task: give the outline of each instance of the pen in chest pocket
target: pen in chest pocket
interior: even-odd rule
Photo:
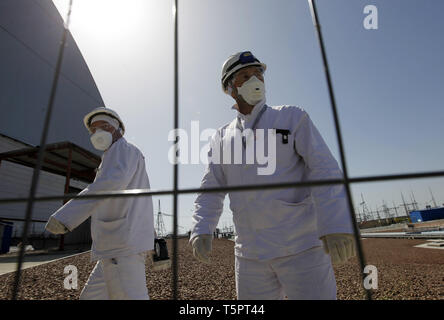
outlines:
[[[288,129],[274,129],[276,130],[276,134],[281,134],[282,136],[282,143],[284,144],[288,144],[288,140],[290,132]]]

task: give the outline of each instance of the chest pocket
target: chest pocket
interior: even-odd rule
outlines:
[[[281,136],[282,140],[282,144],[288,144],[289,142],[289,135],[291,134],[290,130],[286,129],[275,129],[276,131],[277,138],[279,138],[279,134]]]
[[[294,137],[290,130],[286,129],[281,129],[277,128],[275,129],[276,141],[276,160],[277,164],[285,165],[286,163],[290,163],[295,155],[294,144]]]

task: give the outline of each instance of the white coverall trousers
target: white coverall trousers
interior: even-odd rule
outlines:
[[[236,256],[235,261],[236,288],[238,300],[277,300],[287,298],[291,300],[302,300],[306,299],[315,300],[336,300],[336,283],[330,257],[323,251],[322,247],[314,247],[294,255],[263,261],[248,259]]]
[[[80,300],[149,300],[148,290],[146,284],[145,261],[146,257],[146,253],[140,253],[140,254],[122,257],[99,260],[96,264],[87,282],[80,295]]]

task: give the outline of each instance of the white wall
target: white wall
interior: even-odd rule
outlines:
[[[33,173],[33,168],[27,167],[6,161],[2,161],[0,165],[0,198],[28,197]],[[65,177],[47,172],[41,171],[37,191],[37,196],[56,195],[64,195]],[[34,202],[32,219],[47,220],[52,213],[62,205],[62,200],[58,201],[44,202]],[[25,218],[26,203],[13,204],[0,204],[0,217],[9,218]],[[0,153],[28,147],[27,145],[4,136],[0,136]],[[44,231],[44,223],[33,223],[29,230],[34,233],[40,233]],[[14,226],[13,236],[21,236],[22,228],[22,223],[15,221]],[[82,182],[71,179],[70,186],[76,188],[81,189],[85,188],[87,184]]]

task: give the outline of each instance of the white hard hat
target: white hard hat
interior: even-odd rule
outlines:
[[[230,56],[223,64],[221,82],[223,91],[227,93],[226,87],[228,79],[236,72],[243,68],[250,66],[258,66],[263,67],[264,71],[266,70],[266,64],[262,63],[249,51],[243,51]]]
[[[122,131],[122,135],[124,134],[125,130],[125,128],[123,122],[119,116],[116,112],[108,108],[102,107],[98,107],[86,115],[83,120],[85,126],[91,134],[90,126],[92,118],[97,115],[106,115],[111,117],[115,119],[119,122],[120,127]]]

